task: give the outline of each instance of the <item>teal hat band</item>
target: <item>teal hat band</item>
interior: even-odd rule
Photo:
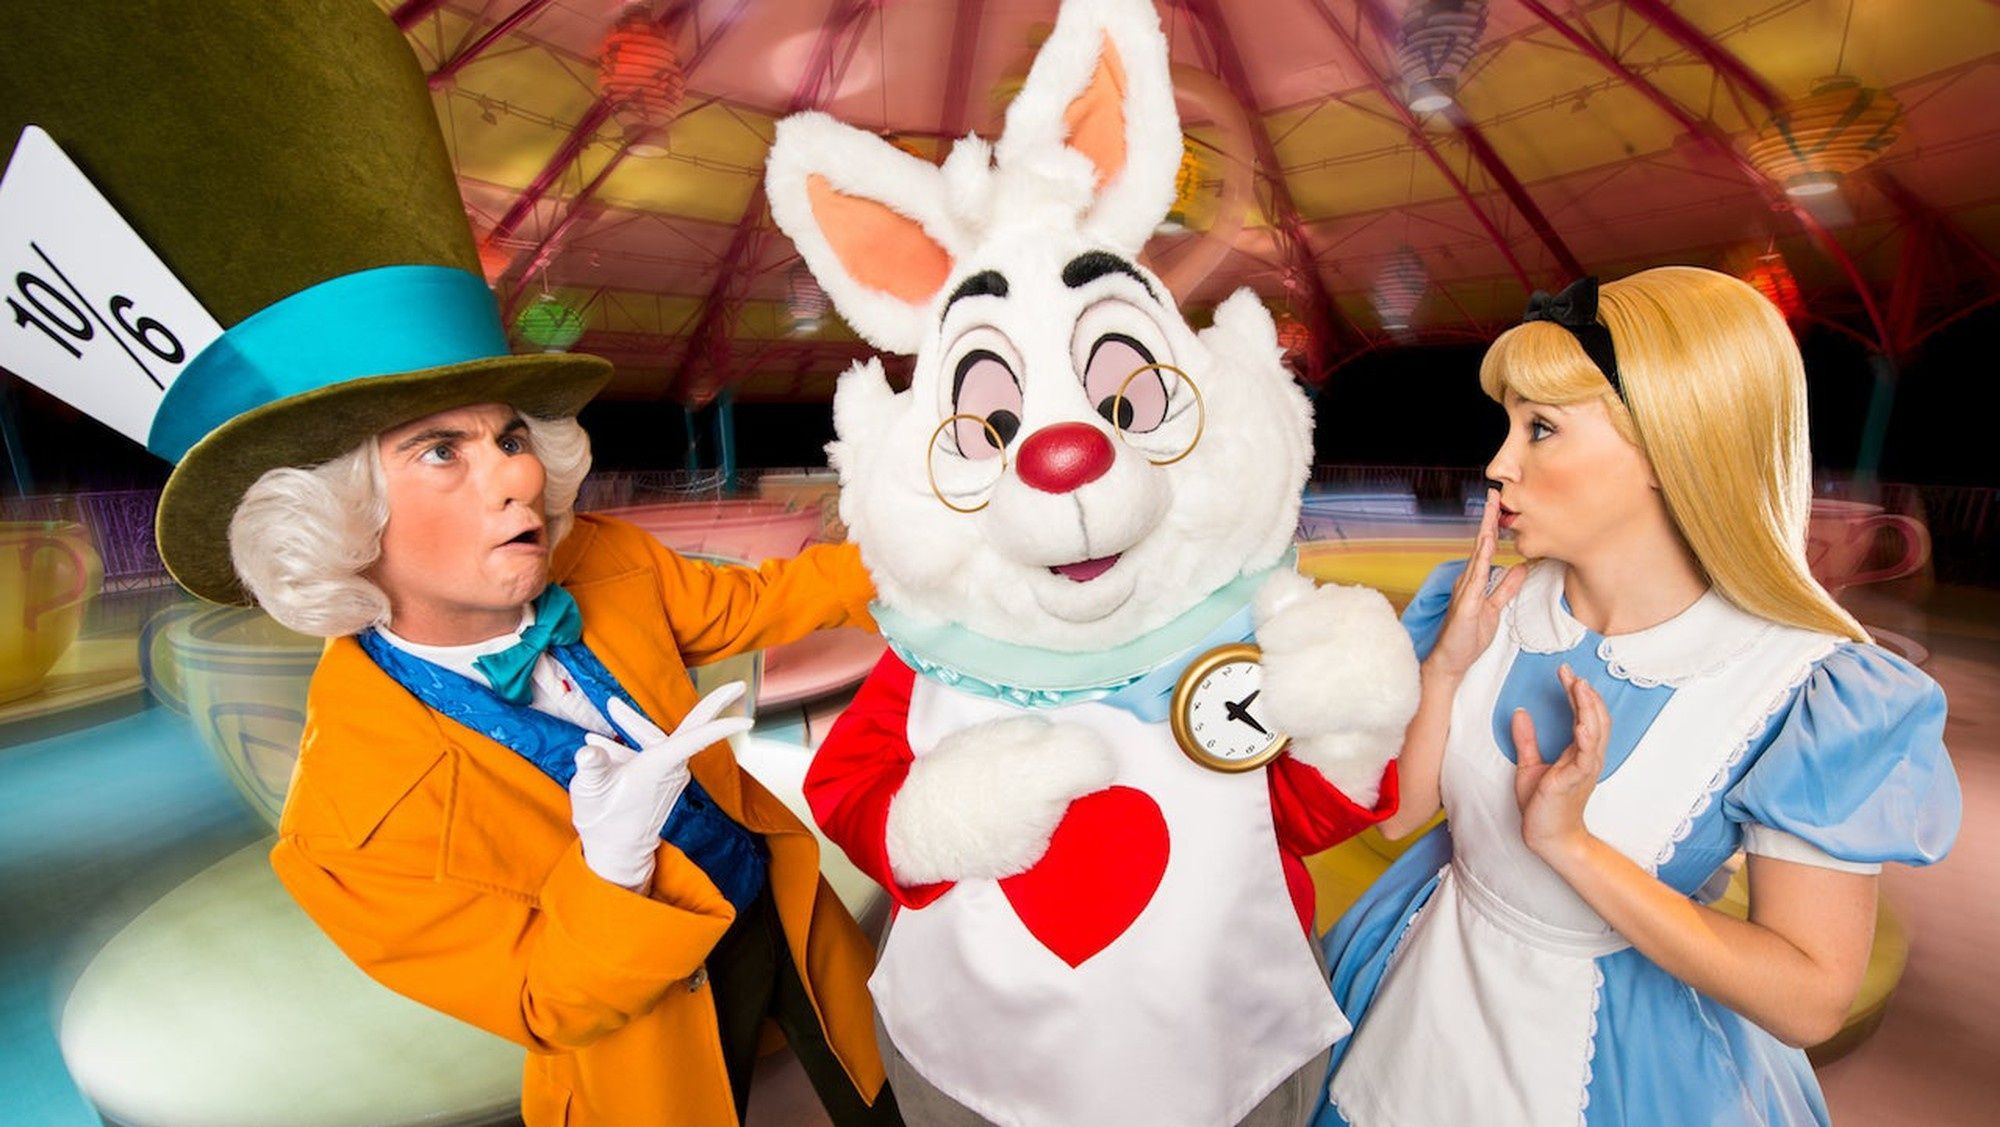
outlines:
[[[176,464],[201,438],[234,417],[277,400],[361,378],[394,374],[510,354],[494,296],[480,277],[467,271],[438,265],[399,265],[371,269],[327,280],[270,305],[228,329],[191,361],[168,389],[153,420],[147,443],[149,450]]]

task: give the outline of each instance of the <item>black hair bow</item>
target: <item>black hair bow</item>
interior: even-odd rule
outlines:
[[[1560,326],[1572,334],[1618,395],[1623,398],[1614,345],[1609,329],[1598,321],[1599,283],[1595,276],[1584,276],[1554,295],[1540,290],[1532,292],[1522,322],[1548,321]]]

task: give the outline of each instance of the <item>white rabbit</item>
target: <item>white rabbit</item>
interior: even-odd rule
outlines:
[[[911,387],[895,392],[877,360],[858,364],[839,381],[831,458],[842,479],[841,513],[879,588],[878,618],[894,647],[820,751],[806,793],[824,830],[901,905],[871,984],[906,1116],[946,1099],[998,1124],[1236,1124],[1289,1081],[1318,1084],[1316,1061],[1349,1026],[1332,1001],[1310,935],[1312,889],[1299,858],[1351,835],[1393,809],[1390,764],[1417,699],[1416,661],[1385,600],[1365,588],[1313,588],[1287,556],[1312,455],[1310,404],[1282,366],[1272,318],[1248,290],[1231,296],[1197,335],[1137,255],[1171,204],[1182,141],[1158,18],[1144,0],[1069,0],[993,145],[966,137],[940,168],[815,112],[781,121],[766,173],[771,210],[847,321],[880,349],[916,355]],[[1162,692],[1198,653],[1253,636],[1264,648],[1263,714],[1293,738],[1288,752],[1261,769],[1227,774],[1199,766],[1175,746]]]

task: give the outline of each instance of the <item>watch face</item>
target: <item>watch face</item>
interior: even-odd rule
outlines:
[[[1189,667],[1176,694],[1175,733],[1184,750],[1200,764],[1223,770],[1248,770],[1262,765],[1284,748],[1285,736],[1268,720],[1261,706],[1261,668],[1250,646],[1212,652]]]

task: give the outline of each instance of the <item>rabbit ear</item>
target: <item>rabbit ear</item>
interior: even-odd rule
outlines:
[[[1020,92],[1009,108],[997,155],[1001,167],[1018,167],[1066,147],[1087,157],[1096,170],[1096,194],[1083,222],[1084,231],[1113,248],[1135,257],[1172,206],[1175,176],[1182,158],[1182,138],[1168,66],[1168,46],[1150,0],[1071,1],[1063,5],[1051,34],[1038,53]]]
[[[938,167],[900,150],[869,133],[848,127],[821,113],[805,112],[780,120],[766,166],[766,191],[774,220],[796,247],[847,323],[876,347],[895,353],[914,353],[923,340],[931,319],[928,311],[959,257],[957,229],[946,213],[944,183]]]

